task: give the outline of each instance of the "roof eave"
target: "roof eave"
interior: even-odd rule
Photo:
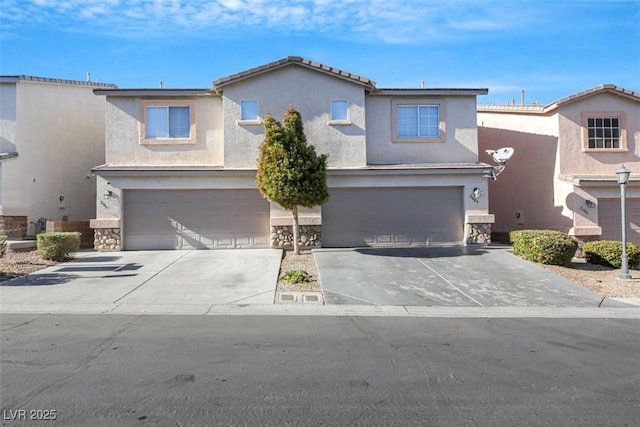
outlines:
[[[164,98],[169,97],[202,96],[210,96],[214,94],[208,88],[192,89],[158,89],[130,88],[128,89],[96,89],[93,91],[95,95],[99,95],[111,97],[153,97]]]
[[[371,95],[376,96],[387,96],[391,95],[396,96],[426,96],[424,95],[433,96],[471,96],[488,95],[488,88],[379,88],[371,92]]]

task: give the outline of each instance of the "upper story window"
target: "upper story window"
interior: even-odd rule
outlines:
[[[585,150],[592,151],[618,151],[627,149],[625,122],[625,114],[622,112],[582,112],[583,130],[583,146]]]
[[[393,142],[421,142],[436,141],[440,142],[444,141],[444,121],[443,106],[439,103],[428,103],[418,100],[394,100],[392,103],[393,113],[392,122]]]
[[[241,121],[254,121],[258,120],[258,100],[241,100]]]
[[[620,119],[617,117],[591,117],[587,119],[588,141],[588,148],[592,149],[599,148],[620,148]]]
[[[348,102],[345,100],[331,100],[331,119],[329,120],[336,121],[341,121],[348,120]]]
[[[142,117],[141,136],[141,144],[145,145],[162,144],[170,145],[175,144],[195,144],[195,100],[141,100],[141,113]]]
[[[433,138],[439,136],[439,107],[436,105],[398,105],[397,110],[397,116],[398,124],[397,135],[399,138],[406,137],[415,137]]]
[[[147,139],[172,138],[189,138],[190,130],[189,111],[189,107],[179,107],[158,106],[154,107],[147,107],[146,135]]]

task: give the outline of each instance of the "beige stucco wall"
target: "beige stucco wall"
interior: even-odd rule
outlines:
[[[367,157],[368,164],[400,164],[461,162],[478,162],[478,152],[476,116],[476,96],[436,97],[419,97],[424,104],[440,103],[446,126],[446,137],[444,142],[392,142],[393,99],[402,100],[402,97],[384,96],[369,96],[366,101]]]
[[[140,165],[156,166],[163,165],[223,165],[222,102],[220,98],[215,96],[195,99],[196,144],[169,144],[147,145],[141,144],[142,112],[140,98],[128,97],[108,97],[106,112],[107,133],[106,164],[123,166]],[[176,98],[167,98],[168,101]]]
[[[328,167],[361,166],[366,165],[365,132],[364,88],[357,84],[299,67],[290,66],[251,78],[223,88],[225,145],[224,150],[224,164],[226,168],[255,168],[259,152],[259,146],[264,139],[263,124],[247,125],[239,125],[241,100],[258,100],[258,116],[262,119],[270,112],[280,122],[286,109],[293,105],[302,116],[307,142],[315,147],[318,153],[329,155]],[[350,125],[329,125],[331,100],[347,100]]]
[[[41,217],[60,221],[65,215],[70,220],[88,220],[95,215],[95,180],[90,174],[91,168],[104,162],[104,99],[93,95],[93,86],[46,82],[20,81],[2,85],[2,119],[1,132],[2,150],[17,151],[20,156],[2,162],[3,186],[0,215],[26,215],[29,221],[35,221]]]

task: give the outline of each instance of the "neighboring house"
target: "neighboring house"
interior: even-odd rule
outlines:
[[[95,216],[95,179],[91,174],[92,167],[104,161],[104,132],[105,100],[93,95],[94,88],[115,88],[116,85],[35,77],[22,75],[18,76],[0,76],[0,233],[16,238],[32,236],[43,227],[44,219],[59,221],[63,219],[88,221]]]
[[[478,128],[481,159],[488,159],[483,150],[503,146],[515,147],[515,154],[498,180],[490,184],[490,207],[495,216],[494,233],[505,239],[507,232],[517,229],[553,229],[567,232],[583,241],[596,239],[621,240],[621,226],[620,187],[617,183],[616,172],[623,164],[632,171],[630,182],[627,186],[627,217],[629,241],[640,243],[640,94],[614,85],[602,85],[564,98],[545,106],[537,105],[478,106]]]
[[[487,89],[380,89],[369,79],[298,57],[287,58],[216,80],[212,89],[95,89],[95,93],[107,99],[106,140],[106,163],[93,170],[98,177],[97,216],[91,225],[95,229],[97,250],[146,249],[278,247],[291,241],[290,214],[262,197],[256,188],[255,177],[259,146],[263,140],[263,119],[268,112],[279,120],[290,105],[301,113],[308,142],[320,153],[328,154],[330,201],[321,207],[300,210],[304,244],[331,247],[362,246],[420,246],[438,244],[486,243],[494,217],[488,214],[487,180],[482,176],[488,165],[478,162],[476,95],[487,94]]]

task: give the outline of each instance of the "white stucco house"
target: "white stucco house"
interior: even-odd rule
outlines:
[[[598,239],[621,240],[621,220],[620,187],[617,182],[616,172],[624,164],[631,172],[630,181],[627,185],[627,234],[630,241],[640,244],[640,93],[611,84],[605,84],[568,96],[546,105],[478,105],[478,124],[481,159],[488,159],[483,150],[500,146],[515,147],[515,153],[499,180],[490,183],[490,207],[495,216],[494,232],[496,238],[505,238],[509,231],[522,228],[553,229],[569,233],[582,241]]]
[[[95,216],[95,178],[91,176],[91,167],[104,162],[104,140],[105,100],[92,94],[94,89],[114,89],[116,85],[26,76],[12,76],[2,75],[0,79],[0,233],[13,238],[21,238],[34,235],[41,218],[58,221],[62,219],[88,221]]]
[[[263,119],[268,112],[279,120],[290,105],[302,114],[308,143],[314,145],[319,153],[328,154],[329,201],[323,206],[300,211],[304,243],[327,247],[388,246],[421,246],[439,244],[487,243],[493,218],[488,209],[488,182],[483,176],[488,164],[479,163],[475,97],[487,93],[487,89],[380,88],[370,79],[302,58],[293,56],[215,80],[212,89],[131,89],[97,88],[95,94],[106,99],[106,162],[93,169],[98,178],[96,216],[92,221],[98,249],[263,248],[280,246],[290,233],[291,215],[260,196],[255,183],[256,165],[263,136]]]

